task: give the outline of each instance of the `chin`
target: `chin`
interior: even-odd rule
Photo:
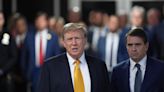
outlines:
[[[80,53],[71,53],[71,56],[78,58],[79,54]]]

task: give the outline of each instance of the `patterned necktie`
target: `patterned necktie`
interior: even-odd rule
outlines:
[[[80,68],[80,61],[78,60],[76,61],[75,61],[74,65],[75,63],[74,74],[74,92],[84,92],[84,84],[82,74]]]
[[[140,64],[136,64],[135,67],[137,67],[138,71],[137,69],[136,75],[134,88],[134,92],[140,92],[142,81],[142,73],[140,68]]]

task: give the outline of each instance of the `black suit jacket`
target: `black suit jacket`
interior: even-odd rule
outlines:
[[[164,92],[164,63],[161,62],[155,59],[148,57],[147,60],[146,69],[143,82],[141,88],[141,92]],[[129,60],[126,60],[126,61],[122,63],[115,67],[112,73],[111,84],[111,92],[130,92],[129,73],[130,75],[129,70],[130,64]]]
[[[4,74],[2,75],[5,75],[10,72],[11,72],[16,62],[17,58],[17,50],[15,42],[11,35],[9,33],[2,31],[4,32],[0,32],[0,70],[2,70]]]
[[[43,65],[41,73],[40,80],[38,85],[37,92],[74,92],[73,86],[72,82],[70,69],[68,61],[66,54],[63,54],[56,57],[53,57],[46,62],[45,65]],[[91,92],[109,92],[109,79],[105,63],[104,62],[87,55],[85,55],[88,66],[91,80]]]

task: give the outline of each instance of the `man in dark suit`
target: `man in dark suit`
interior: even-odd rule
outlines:
[[[65,46],[67,52],[58,56],[53,57],[47,60],[45,64],[42,68],[41,74],[37,89],[37,92],[109,92],[109,80],[107,70],[104,62],[91,56],[85,55],[84,51],[85,45],[87,41],[86,34],[86,29],[83,24],[75,23],[69,23],[64,26],[62,37],[63,35],[63,40],[64,48]]]
[[[17,57],[17,51],[15,42],[13,38],[8,32],[3,29],[4,23],[5,22],[3,13],[4,12],[0,11],[0,91],[3,92],[13,92],[14,87],[13,82],[13,68],[16,63]]]
[[[157,60],[146,55],[148,48],[149,43],[148,42],[147,37],[144,31],[145,30],[140,29],[139,27],[128,32],[126,36],[126,45],[128,52],[130,58],[127,60],[121,63],[113,69],[111,81],[111,91],[114,92],[164,92],[164,64],[158,60]]]
[[[33,31],[28,31],[24,42],[24,46],[22,52],[22,56],[21,63],[23,71],[24,72],[26,77],[28,81],[32,83],[32,91],[34,92],[34,91],[36,88],[36,84],[39,77],[40,69],[40,67],[44,64],[44,60],[55,55],[59,54],[60,52],[59,44],[58,43],[58,39],[56,35],[51,31],[47,28],[48,17],[46,13],[42,12],[39,12],[36,17],[35,23],[36,29]]]
[[[105,60],[107,66],[108,72],[111,72],[112,68],[122,61],[128,59],[128,55],[126,47],[124,42],[124,38],[122,30],[119,29],[119,18],[115,15],[111,15],[108,21],[108,26],[107,24],[108,28],[107,29],[108,33],[106,33],[106,36],[102,37],[99,38],[98,46],[98,50],[97,50],[99,57],[103,60]]]

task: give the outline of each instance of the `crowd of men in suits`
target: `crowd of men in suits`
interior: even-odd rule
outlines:
[[[87,26],[80,18],[79,12],[70,11],[69,23],[64,26],[65,23],[63,18],[50,17],[44,12],[39,12],[37,13],[33,24],[29,24],[24,16],[18,13],[14,14],[9,21],[10,21],[6,29],[4,27],[5,20],[2,10],[0,13],[0,80],[0,91],[5,92],[74,92],[74,90],[84,90],[76,92],[164,92],[164,81],[162,77],[164,77],[164,66],[162,62],[164,59],[164,22],[160,13],[157,9],[153,8],[147,11],[147,16],[143,7],[138,6],[134,6],[131,11],[128,17],[127,13],[124,12],[117,15],[110,15],[98,10],[91,11],[89,15],[89,25]],[[74,61],[80,61],[80,74],[82,78],[82,89],[75,89],[76,83],[74,73],[76,71]],[[145,15],[147,20],[145,23]]]

